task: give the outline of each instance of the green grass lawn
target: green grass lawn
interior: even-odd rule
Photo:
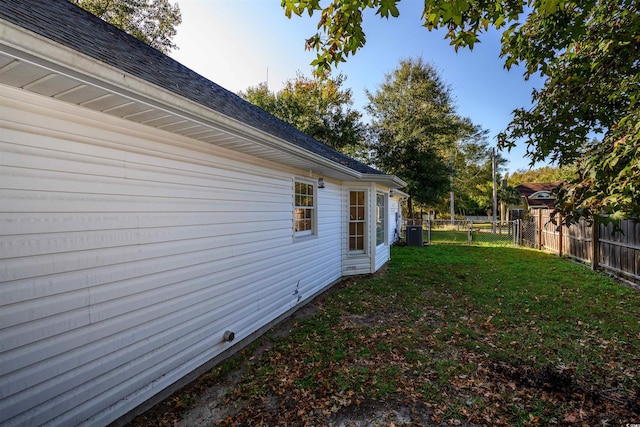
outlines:
[[[243,402],[220,424],[235,425],[325,425],[349,414],[370,411],[375,407],[409,408],[408,424],[419,425],[473,424],[478,425],[562,425],[617,426],[640,421],[640,294],[584,267],[538,251],[496,247],[441,245],[423,247],[395,247],[386,274],[348,280],[312,303],[318,308],[315,316],[294,323],[290,334],[270,333],[196,382],[194,394],[241,368],[241,377],[225,398],[232,402]]]

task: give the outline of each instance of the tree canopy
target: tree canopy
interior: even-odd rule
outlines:
[[[362,122],[362,114],[353,107],[352,90],[343,88],[346,77],[340,74],[335,77],[328,76],[323,79],[307,77],[298,72],[296,77],[285,82],[283,89],[276,93],[272,92],[265,83],[249,88],[245,91],[238,94],[245,99],[318,140],[338,150],[358,157],[358,153],[361,149],[364,141],[366,128]]]
[[[561,167],[545,166],[540,168],[530,169],[519,169],[507,176],[506,177],[509,185],[514,187],[520,184],[527,183],[551,183],[561,181],[567,182],[575,179],[577,172],[575,167]]]
[[[560,191],[558,205],[568,222],[583,216],[604,215],[607,219],[640,216],[640,114],[637,103],[640,96],[640,6],[637,0],[588,0],[579,2],[567,0],[424,0],[423,25],[430,30],[443,28],[453,47],[473,47],[483,33],[491,27],[503,31],[501,55],[504,59],[506,69],[518,64],[525,66],[525,78],[539,73],[544,80],[544,87],[532,94],[533,108],[515,110],[512,122],[499,136],[500,147],[511,148],[521,140],[528,144],[527,154],[533,164],[539,160],[552,159],[563,165],[578,163],[579,175]],[[318,32],[305,41],[307,48],[319,52],[313,64],[321,71],[338,64],[364,46],[366,39],[362,26],[364,10],[371,9],[382,18],[398,16],[398,0],[331,0],[322,8],[319,0],[281,0],[286,16],[319,13]]]
[[[374,93],[367,91],[369,102],[366,108],[371,117],[375,141],[371,146],[374,162],[381,170],[398,176],[408,183],[408,190],[412,202],[432,206],[438,203],[450,187],[450,174],[451,170],[449,156],[458,140],[463,136],[468,126],[456,113],[449,88],[442,80],[434,68],[420,59],[405,59],[390,73],[386,74],[384,80]]]
[[[178,47],[171,41],[177,32],[176,28],[182,20],[179,4],[172,5],[168,0],[68,0],[114,26],[124,31],[143,42],[166,54]]]

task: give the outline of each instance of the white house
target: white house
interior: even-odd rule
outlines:
[[[192,378],[346,275],[372,273],[388,261],[395,211],[391,211],[390,193],[404,187],[405,183],[336,152],[64,0],[16,0],[0,2],[0,425],[106,425]]]

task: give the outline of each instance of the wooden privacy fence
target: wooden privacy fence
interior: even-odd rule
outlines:
[[[637,283],[640,282],[640,222],[625,220],[620,222],[620,231],[614,232],[613,224],[590,224],[584,220],[570,226],[558,226],[550,221],[551,209],[538,209],[531,212],[529,218],[521,222],[521,243],[526,246],[555,253],[559,256],[565,255],[591,264],[592,268],[603,268]]]

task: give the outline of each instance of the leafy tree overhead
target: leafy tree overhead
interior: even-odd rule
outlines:
[[[640,5],[638,0],[588,0],[580,2],[568,0],[496,0],[424,0],[423,23],[429,30],[443,28],[453,47],[473,47],[483,32],[492,27],[503,31],[501,56],[505,59],[506,69],[518,63],[525,67],[525,78],[539,73],[545,81],[543,88],[532,95],[533,108],[515,110],[512,122],[499,137],[501,147],[512,148],[520,139],[526,142],[531,163],[545,159],[557,160],[561,166],[578,162],[579,175],[560,191],[558,205],[568,221],[584,216],[590,217],[595,214],[608,214],[608,218],[637,217],[640,213],[640,116],[638,105],[640,94]],[[398,0],[331,0],[322,8],[318,0],[281,0],[286,16],[320,13],[318,32],[307,40],[307,47],[318,52],[314,65],[321,71],[344,61],[365,44],[365,34],[362,28],[363,10],[372,9],[381,17],[398,16]]]
[[[363,15],[366,10],[371,9],[382,18],[399,17],[398,3],[402,0],[331,0],[324,3],[324,7],[320,5],[320,0],[281,0],[285,15],[290,18],[294,15],[301,16],[306,13],[311,17],[317,12],[320,16],[317,27],[318,31],[306,40],[306,49],[318,51],[317,57],[312,64],[322,71],[346,61],[347,57],[354,54],[366,44],[366,35],[363,29]],[[490,27],[501,28],[507,24],[516,21],[524,14],[526,2],[518,0],[498,0],[494,1],[482,0],[424,0],[424,9],[422,15],[423,25],[431,30],[445,27],[448,31],[445,37],[449,39],[456,50],[460,47],[473,47],[479,40],[479,34]],[[543,10],[555,10],[563,0],[542,0],[537,2]]]
[[[299,73],[296,77],[287,81],[283,89],[276,93],[269,91],[268,86],[264,83],[257,86],[248,88],[246,92],[239,92],[240,96],[318,140],[338,150],[354,155],[362,146],[365,136],[366,129],[361,120],[362,114],[353,108],[352,90],[343,88],[346,77],[340,74],[334,78],[329,76],[325,79],[309,78]]]
[[[552,13],[533,12],[520,28],[509,29],[503,38],[503,50],[508,51],[507,61],[521,61],[527,64],[528,73],[538,72],[547,77],[543,88],[533,94],[534,107],[530,110],[517,109],[512,124],[498,137],[503,146],[511,147],[517,139],[524,139],[529,146],[528,155],[534,161],[549,157],[564,165],[577,162],[578,176],[560,189],[557,207],[566,215],[565,220],[571,222],[581,217],[591,218],[594,214],[605,214],[608,220],[640,216],[640,115],[637,102],[640,95],[640,25],[639,2],[624,1],[590,1],[583,4],[563,3]],[[592,135],[597,135],[599,140],[592,140]]]
[[[441,79],[434,68],[420,59],[408,59],[400,62],[399,66],[388,74],[375,92],[367,92],[369,103],[366,108],[372,118],[372,127],[377,139],[372,147],[376,165],[383,171],[397,175],[408,183],[408,191],[411,196],[408,204],[411,213],[413,202],[434,206],[450,188],[450,169],[448,156],[456,142],[462,135],[465,125],[455,112],[449,88]]]
[[[166,54],[178,47],[171,41],[177,32],[176,28],[182,21],[181,13],[178,4],[173,5],[167,0],[69,0],[73,3],[147,44]]]
[[[276,115],[278,108],[278,103],[277,94],[269,90],[268,86],[266,82],[262,82],[256,86],[249,87],[246,91],[240,91],[238,95],[248,101],[273,115]]]

